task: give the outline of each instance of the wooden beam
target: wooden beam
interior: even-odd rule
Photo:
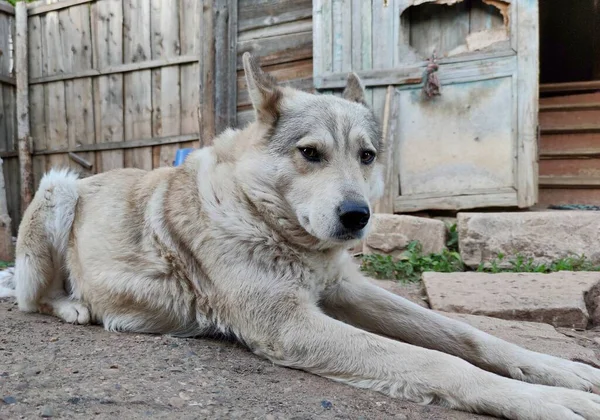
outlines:
[[[0,2],[0,12],[3,13],[11,15],[15,15],[15,8],[11,5],[8,3],[4,2]]]
[[[580,125],[576,125],[560,126],[541,128],[540,129],[542,135],[555,134],[572,134],[595,133],[600,133],[600,124],[582,124]]]
[[[58,81],[70,80],[89,77],[100,76],[144,70],[193,63],[198,62],[198,56],[181,56],[173,58],[161,59],[118,65],[106,67],[102,69],[94,69],[73,73],[57,74],[48,76],[33,78],[29,79],[29,84],[32,85]]]
[[[540,93],[571,92],[593,90],[600,90],[600,81],[594,80],[595,81],[574,82],[562,83],[558,83],[544,84],[540,85]]]
[[[518,203],[516,190],[512,192],[501,192],[488,194],[460,195],[441,197],[422,198],[400,197],[396,198],[394,209],[396,213],[411,212],[415,212],[425,210],[452,210],[454,211],[485,207],[516,207]]]
[[[227,128],[235,126],[236,116],[237,88],[237,0],[214,0],[214,51],[215,55],[214,62],[215,66],[214,73],[214,91],[215,135],[219,134]]]
[[[383,128],[382,139],[384,146],[385,152],[383,156],[385,168],[384,171],[384,193],[381,199],[375,205],[375,212],[381,213],[394,214],[394,203],[400,192],[399,180],[398,155],[397,151],[398,143],[396,142],[398,114],[399,108],[398,103],[399,99],[396,94],[393,86],[388,86],[386,93],[383,118],[382,124]]]
[[[215,45],[214,22],[214,10],[215,6],[213,0],[202,0],[201,15],[200,45],[201,51],[201,56],[199,61],[200,71],[200,146],[211,144],[215,134],[215,97],[214,93],[215,89]]]
[[[575,103],[571,104],[567,103],[563,104],[541,104],[539,108],[539,112],[547,112],[570,111],[581,111],[596,110],[600,110],[600,103],[596,102],[592,103]]]
[[[59,154],[102,151],[128,149],[142,147],[157,146],[185,142],[194,141],[199,139],[199,134],[197,133],[183,135],[160,137],[114,142],[98,143],[94,144],[84,145],[77,147],[65,149],[54,149],[38,150],[33,153],[34,156],[44,155]]]
[[[583,149],[558,150],[544,151],[540,151],[540,159],[544,160],[563,159],[587,159],[600,158],[600,148],[587,148]]]
[[[440,66],[439,77],[440,82],[444,85],[455,83],[462,83],[471,79],[477,81],[496,78],[513,76],[517,65],[516,56],[512,54],[479,61],[459,62],[447,62]],[[390,69],[368,70],[356,71],[365,87],[372,87],[394,85],[398,86],[405,85],[417,85],[422,83],[424,73],[427,63],[423,62],[415,65]],[[343,89],[345,85],[348,72],[326,73],[322,76],[315,76],[314,82],[316,89]],[[414,88],[414,86],[407,86],[403,88]]]
[[[15,64],[16,82],[17,129],[18,149],[19,162],[21,182],[21,213],[22,215],[31,202],[33,195],[33,169],[31,149],[29,110],[28,62],[28,21],[27,6],[25,2],[18,2],[16,6],[16,29],[15,52],[16,60]]]
[[[12,86],[16,86],[16,79],[13,77],[4,75],[0,75],[0,83],[3,84],[7,84]]]
[[[539,185],[543,188],[554,188],[558,187],[563,188],[600,188],[600,177],[572,176],[539,176]]]
[[[28,4],[28,15],[30,16],[47,13],[52,11],[56,11],[62,9],[67,8],[81,4],[94,2],[97,0],[62,0],[55,3],[48,4],[44,1],[39,1]]]

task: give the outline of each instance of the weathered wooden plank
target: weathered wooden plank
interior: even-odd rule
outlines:
[[[71,8],[70,7],[87,3],[91,3],[97,0],[61,0],[56,2],[48,4],[44,1],[40,1],[34,2],[28,4],[28,12],[29,16],[44,14],[53,11],[57,11],[61,9]]]
[[[14,104],[12,98],[13,92],[7,89],[13,89],[13,86],[8,86],[0,85],[0,150],[11,150],[12,134],[11,108]],[[0,54],[0,74],[7,76],[11,74],[11,68],[9,46],[9,41],[11,33],[11,23],[8,15],[0,14],[0,51],[5,51],[6,53]]]
[[[177,66],[184,64],[193,63],[197,61],[197,56],[179,56],[166,59],[151,60],[125,64],[104,66],[102,69],[94,69],[73,73],[30,78],[29,84],[31,85],[47,83],[53,81],[64,81],[74,79],[123,73],[139,71],[140,70],[161,68],[169,66]]]
[[[517,203],[516,191],[511,193],[496,193],[477,195],[462,195],[448,196],[437,198],[423,198],[397,197],[395,204],[394,209],[395,213],[414,212],[425,210],[464,210],[483,207],[515,207]]]
[[[200,133],[200,100],[199,96],[200,92],[199,80],[200,76],[200,67],[197,59],[194,63],[180,66],[180,75],[181,91],[185,93],[181,97],[181,134]],[[180,28],[181,50],[181,55],[191,55],[200,56],[201,47],[199,43],[200,39],[201,11],[201,4],[196,0],[182,0],[180,11]]]
[[[15,8],[10,4],[6,2],[0,2],[0,12],[1,12],[8,15],[15,15]]]
[[[517,110],[519,118],[517,131],[518,135],[517,152],[518,150],[517,188],[519,200],[519,207],[528,207],[534,205],[538,198],[538,150],[537,146],[538,140],[539,70],[539,20],[538,1],[520,1],[518,5],[517,24],[518,29],[517,38],[517,87],[518,93]]]
[[[42,150],[47,148],[47,134],[45,107],[45,88],[43,84],[33,86],[29,86],[29,113],[32,142],[33,151]],[[40,16],[33,16],[28,18],[27,26],[28,32],[28,63],[29,80],[33,77],[40,77],[46,74],[46,70],[43,64],[42,24]],[[33,190],[36,190],[42,177],[46,170],[46,156],[33,156]]]
[[[313,85],[313,81],[312,77],[306,77],[304,78],[298,78],[286,81],[280,83],[281,86],[287,86],[292,87],[299,90],[310,92],[314,92]],[[249,96],[249,94],[246,88],[244,79],[238,79],[238,88],[242,82],[243,84],[243,89],[238,89],[238,96],[237,107],[247,107],[251,106],[251,102]]]
[[[168,67],[152,71],[152,101],[154,111],[152,121],[153,128],[152,130],[153,136],[173,136],[181,133],[181,119],[180,112],[181,106],[179,84],[179,67]],[[151,0],[151,22],[152,32],[151,43],[153,59],[173,57],[179,55],[179,9],[180,3],[166,3],[160,0]],[[166,166],[171,166],[178,146],[173,145],[157,146],[153,150],[153,167]]]
[[[409,19],[411,47],[422,57],[430,57],[434,52],[439,56],[452,55],[454,50],[462,46],[466,48],[466,38],[469,33],[469,23],[470,19],[469,6],[466,2],[459,2],[450,6],[431,3],[412,7],[405,13],[409,13]]]
[[[125,141],[107,142],[85,145],[78,146],[74,148],[50,149],[34,151],[34,156],[43,156],[61,154],[68,155],[69,152],[78,153],[104,151],[118,151],[135,148],[155,146],[158,146],[162,144],[173,144],[194,141],[198,139],[197,134],[183,134],[185,135],[158,137],[154,137],[142,139],[138,139]],[[11,156],[13,155],[5,154]]]
[[[92,4],[92,18],[93,62],[96,67],[101,68],[111,65],[122,64],[122,35],[123,21],[121,0],[99,0]],[[123,120],[123,74],[112,74],[107,76],[101,76],[94,79],[94,106],[96,142],[100,143],[122,141],[124,137]],[[122,168],[124,164],[123,152],[119,150],[114,151],[99,152],[96,156],[96,167],[98,172],[103,172],[111,169]]]
[[[203,146],[211,144],[215,134],[215,116],[214,112],[215,104],[215,49],[214,26],[214,6],[213,1],[207,0],[202,0],[202,22],[200,35],[201,57],[199,62],[200,68],[200,110],[201,130],[200,145]]]
[[[4,103],[4,98],[3,89],[4,88],[0,87],[0,151],[8,151],[7,144],[7,116],[5,115],[6,111],[6,107]]]
[[[314,91],[312,78],[313,64],[312,60],[302,60],[295,62],[263,67],[263,70],[276,78],[281,85],[288,86],[307,91]],[[245,77],[243,71],[239,71],[237,75],[237,102],[238,106],[247,106],[251,105],[247,89]]]
[[[384,132],[382,137],[385,145],[385,150],[383,158],[385,167],[384,178],[384,193],[381,199],[375,204],[375,211],[378,213],[386,213],[393,214],[395,200],[400,194],[399,180],[398,153],[397,129],[399,106],[399,101],[393,86],[388,86],[386,96],[383,119],[382,121]]]
[[[479,1],[472,1],[470,7],[471,7],[470,14],[470,33],[501,27],[504,25],[504,20],[499,10],[492,5],[489,5]]]
[[[512,55],[507,57],[491,58],[483,60],[464,62],[455,62],[447,64],[441,64],[438,78],[443,85],[474,80],[478,80],[510,76],[516,69],[516,56]],[[416,86],[410,86],[421,82],[425,65],[422,66],[408,66],[386,70],[364,70],[356,72],[366,87],[386,86],[391,84],[396,85],[400,88],[412,89]],[[341,72],[315,77],[315,86],[320,89],[327,89],[344,88],[346,81],[347,73]],[[408,85],[403,87],[399,85]]]
[[[124,75],[125,102],[124,127],[124,137],[126,141],[142,138],[148,138],[152,136],[152,113],[151,70],[143,70],[129,73]],[[124,23],[124,64],[143,62],[151,58],[152,54],[151,47],[151,18],[150,0],[127,0],[123,3]],[[142,147],[133,149],[127,149],[124,153],[125,167],[134,167],[148,170],[152,170],[152,147]]]
[[[348,41],[343,39],[343,31],[344,23],[342,19],[342,0],[332,0],[332,17],[333,21],[332,25],[333,37],[333,47],[332,70],[335,72],[339,72],[343,71],[342,64],[342,58],[344,47],[344,41]]]
[[[0,84],[4,84],[12,86],[16,86],[16,80],[14,77],[10,76],[2,75],[0,73]]]
[[[538,205],[543,206],[554,205],[575,204],[600,205],[600,188],[561,188],[557,186],[544,187],[540,186]]]
[[[541,84],[539,88],[540,93],[551,93],[562,92],[566,93],[570,92],[591,91],[600,89],[600,81],[584,81],[582,82],[554,83],[548,84]]]
[[[360,19],[360,29],[356,28],[361,31],[361,48],[360,46],[362,64],[361,67],[356,69],[368,70],[373,68],[372,45],[372,0],[361,0],[359,15]],[[373,93],[371,89],[367,89],[365,93],[365,100],[371,108],[373,104]]]
[[[539,176],[577,176],[594,177],[600,179],[600,160],[597,159],[591,154],[584,155],[583,158],[573,158],[569,156],[552,156],[552,159],[541,159],[539,163]]]
[[[394,41],[398,34],[394,34],[394,25],[393,6],[387,0],[373,0],[372,31],[372,46],[373,68],[379,70],[392,68],[394,64],[394,49],[396,44]],[[383,116],[383,110],[387,91],[386,87],[372,89],[373,94],[372,107],[376,116],[381,120]]]
[[[313,75],[320,75],[325,71],[323,68],[323,62],[322,51],[325,45],[323,38],[323,23],[324,25],[323,16],[323,0],[313,0],[313,32],[312,36],[314,40],[313,47]]]
[[[305,19],[266,27],[254,30],[243,32],[238,35],[238,41],[248,41],[254,39],[259,39],[303,32],[307,32],[312,31],[313,27],[312,19]]]
[[[46,134],[47,146],[50,148],[63,148],[68,147],[68,129],[66,112],[65,89],[63,81],[49,83],[44,85],[45,93],[45,112],[47,133]],[[59,12],[53,11],[47,13],[41,21],[42,27],[43,68],[47,74],[53,74],[65,72],[65,59],[60,34],[62,24],[59,19]],[[68,167],[70,163],[68,159],[63,156],[56,155],[48,159],[48,167]]]
[[[215,31],[215,123],[216,136],[227,128],[235,125],[236,113],[236,84],[231,82],[236,78],[237,21],[237,0],[216,0]]]
[[[600,177],[578,176],[539,176],[539,186],[543,188],[554,187],[561,187],[566,188],[570,187],[575,188],[583,188],[587,187],[600,188]]]
[[[272,26],[288,22],[293,22],[301,19],[310,18],[312,15],[312,7],[311,0],[264,0],[260,1],[252,0],[239,0],[238,4],[239,14],[238,31],[242,32],[254,29]]]
[[[64,66],[66,71],[71,72],[86,70],[92,68],[92,49],[90,11],[88,4],[82,4],[58,11],[62,27],[61,38],[65,60]],[[95,137],[93,91],[92,78],[83,78],[65,81],[66,103],[66,116],[68,123],[68,142],[70,149],[85,144],[95,144]],[[76,170],[81,170],[81,165],[71,159],[68,164]],[[94,161],[94,154],[82,154],[82,159]]]
[[[6,150],[11,151],[17,150],[17,120],[16,97],[16,89],[12,86],[0,86],[1,94],[3,96],[4,108],[4,114],[6,130],[6,135],[5,142]]]
[[[21,181],[19,159],[15,158],[9,158],[4,160],[3,164],[4,174],[6,185],[6,193],[9,215],[11,219],[12,236],[17,236],[18,229],[21,218],[22,212]]]
[[[312,58],[313,54],[312,47],[312,31],[291,34],[274,37],[244,41],[238,43],[237,60],[237,69],[243,69],[242,56],[244,52],[249,52],[260,58],[261,65],[268,65],[294,61],[305,59]]]

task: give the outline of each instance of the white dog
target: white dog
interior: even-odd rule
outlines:
[[[314,95],[279,86],[246,53],[243,64],[257,120],[242,130],[224,132],[212,146],[193,152],[182,166],[147,171],[132,169],[116,170],[79,180],[68,171],[52,171],[44,177],[20,227],[14,276],[15,292],[20,310],[50,313],[72,323],[102,323],[107,330],[171,334],[182,336],[232,335],[257,354],[281,365],[301,369],[336,380],[420,403],[434,402],[458,409],[521,420],[600,420],[600,397],[591,392],[600,384],[600,371],[589,366],[529,351],[423,308],[375,286],[362,276],[346,250],[364,235],[370,224],[371,203],[382,194],[382,149],[380,127],[364,101],[362,86],[356,75],[350,74],[343,96]]]

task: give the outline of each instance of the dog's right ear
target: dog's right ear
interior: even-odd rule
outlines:
[[[257,59],[247,52],[243,54],[243,63],[248,90],[251,101],[256,112],[257,119],[266,124],[274,124],[280,116],[280,103],[283,93],[277,84],[276,79],[272,76],[263,72]]]

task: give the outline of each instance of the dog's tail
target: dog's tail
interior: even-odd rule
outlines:
[[[13,297],[15,296],[14,267],[11,267],[0,272],[0,298]]]
[[[17,251],[14,274],[15,293],[20,309],[26,311],[34,311],[41,296],[45,295],[54,282],[60,278],[64,266],[65,258],[69,237],[74,220],[78,198],[78,175],[67,169],[52,169],[42,177],[39,187],[33,200],[26,212],[19,228],[19,237],[17,241]]]

